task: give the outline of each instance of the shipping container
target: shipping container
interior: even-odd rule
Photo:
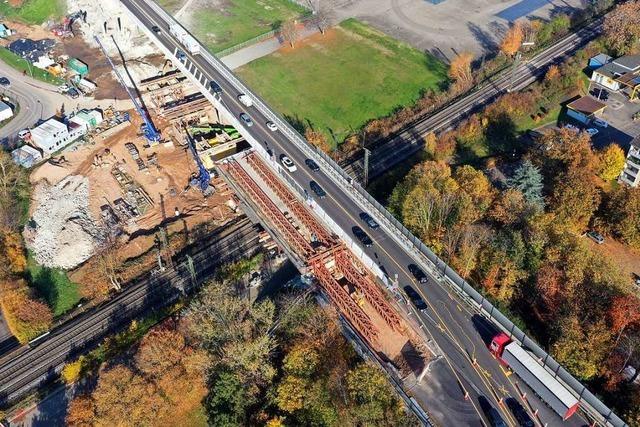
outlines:
[[[89,70],[88,66],[77,58],[70,58],[67,62],[67,67],[78,73],[79,75],[83,77],[87,74],[88,74]]]

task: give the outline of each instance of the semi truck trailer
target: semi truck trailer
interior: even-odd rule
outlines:
[[[550,407],[565,420],[572,416],[579,407],[578,399],[528,352],[517,343],[511,340],[507,334],[501,332],[492,338],[488,349],[503,365],[507,366],[517,375]]]
[[[169,27],[170,34],[178,40],[186,50],[192,54],[200,54],[200,45],[197,40],[186,31],[181,25],[175,23],[171,23]]]

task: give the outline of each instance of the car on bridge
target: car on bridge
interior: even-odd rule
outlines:
[[[296,165],[293,162],[289,157],[283,154],[280,156],[280,160],[282,164],[288,171],[292,173],[296,171],[297,169]]]
[[[422,312],[426,311],[428,307],[425,302],[417,291],[413,287],[409,286],[405,286],[403,289],[411,301],[418,310]]]
[[[526,411],[522,405],[513,397],[510,397],[505,400],[506,405],[510,410],[517,422],[520,427],[535,427],[535,424]]]
[[[424,284],[428,283],[428,279],[427,276],[421,268],[415,264],[408,264],[408,269],[410,272],[418,282]]]
[[[364,222],[372,229],[376,229],[380,227],[379,225],[372,216],[365,212],[361,212],[359,215],[360,219]]]
[[[305,162],[305,163],[309,168],[311,170],[314,172],[318,172],[320,169],[320,168],[316,162],[314,160],[310,159],[306,159]]]
[[[479,396],[478,400],[481,408],[487,417],[492,427],[507,427],[507,425],[502,418],[499,413],[490,403],[488,399],[484,396]]]
[[[368,235],[361,227],[357,226],[353,226],[352,231],[355,237],[366,247],[370,247],[374,244],[372,240]]]
[[[266,124],[267,128],[271,131],[274,132],[278,130],[278,128],[276,124],[270,121],[267,121]]]
[[[251,118],[245,113],[241,113],[239,116],[240,119],[249,127],[253,126],[253,122]]]
[[[326,197],[326,193],[324,189],[315,181],[311,180],[313,181],[310,181],[310,187],[313,192],[321,199],[325,198]]]
[[[154,33],[159,34],[161,33],[161,30],[159,26],[155,25],[151,27],[151,29]]]
[[[238,99],[244,106],[249,107],[253,106],[253,103],[251,99],[245,94],[240,94],[239,96],[238,94]]]

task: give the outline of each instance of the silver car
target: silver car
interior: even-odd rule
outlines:
[[[253,122],[251,118],[245,113],[241,113],[239,116],[240,119],[249,127],[253,126]]]

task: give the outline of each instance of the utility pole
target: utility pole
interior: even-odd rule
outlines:
[[[524,46],[530,46],[534,45],[534,42],[532,42],[526,41],[521,43],[516,54],[512,69],[509,85],[507,89],[507,92],[511,92],[513,88],[515,77],[516,70],[520,62],[522,55],[521,51],[519,50]]]
[[[369,166],[369,159],[371,151],[369,149],[365,148],[364,149],[364,187],[366,188],[368,184]]]

